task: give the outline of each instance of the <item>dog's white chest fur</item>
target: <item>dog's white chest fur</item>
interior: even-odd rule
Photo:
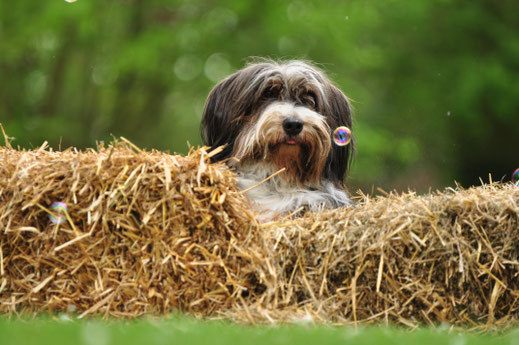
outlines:
[[[254,187],[245,193],[252,203],[263,216],[267,219],[272,218],[278,215],[288,214],[304,207],[316,212],[324,208],[350,206],[352,203],[345,191],[336,187],[332,182],[325,180],[321,181],[321,188],[308,188],[285,184],[283,180],[277,176],[262,183],[260,183],[275,172],[267,163],[257,163],[239,167],[237,184],[240,189],[245,190]]]

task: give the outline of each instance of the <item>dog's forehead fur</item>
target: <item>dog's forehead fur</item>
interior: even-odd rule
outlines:
[[[250,65],[238,72],[240,76],[248,81],[247,86],[243,91],[243,95],[246,97],[253,95],[256,99],[265,88],[273,87],[285,93],[293,92],[298,90],[302,92],[312,90],[320,99],[325,100],[324,93],[325,84],[329,83],[323,72],[316,67],[305,62],[296,60],[282,63],[272,62],[263,62]]]
[[[261,83],[264,82],[269,82],[277,79],[286,82],[287,84],[291,84],[303,82],[315,84],[322,84],[325,80],[324,74],[316,67],[301,61],[291,61],[283,64],[273,62],[256,64],[250,65],[243,70],[246,71],[250,70],[254,76],[253,81]]]

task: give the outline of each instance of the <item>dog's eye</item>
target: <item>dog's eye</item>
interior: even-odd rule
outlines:
[[[277,98],[279,95],[279,90],[276,88],[271,87],[266,89],[265,89],[262,94],[263,98],[268,99]]]
[[[317,96],[312,92],[306,92],[301,98],[302,101],[304,105],[311,107],[315,109],[317,108]]]

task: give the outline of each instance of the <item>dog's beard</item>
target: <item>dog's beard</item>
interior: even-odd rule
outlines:
[[[307,108],[283,102],[274,102],[249,122],[238,136],[235,142],[233,156],[238,160],[240,165],[261,162],[270,166],[276,171],[285,169],[280,176],[287,184],[311,187],[319,187],[325,163],[331,147],[330,130],[323,116]],[[296,136],[292,137],[287,135],[283,129],[282,123],[288,116],[296,117],[303,122],[303,130]]]

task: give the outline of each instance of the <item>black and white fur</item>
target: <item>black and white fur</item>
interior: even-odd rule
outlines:
[[[327,207],[350,206],[351,202],[343,183],[354,151],[354,140],[347,146],[336,146],[332,141],[333,130],[339,126],[348,126],[351,130],[352,122],[349,100],[319,69],[306,62],[296,60],[286,62],[264,61],[253,63],[226,78],[214,87],[207,100],[201,124],[201,133],[204,143],[214,148],[224,146],[223,151],[213,157],[214,161],[226,160],[230,166],[235,167],[239,175],[238,186],[244,190],[251,188],[246,194],[260,213],[263,219],[270,219],[302,209],[318,210]],[[284,167],[283,172],[265,182],[261,182]]]

